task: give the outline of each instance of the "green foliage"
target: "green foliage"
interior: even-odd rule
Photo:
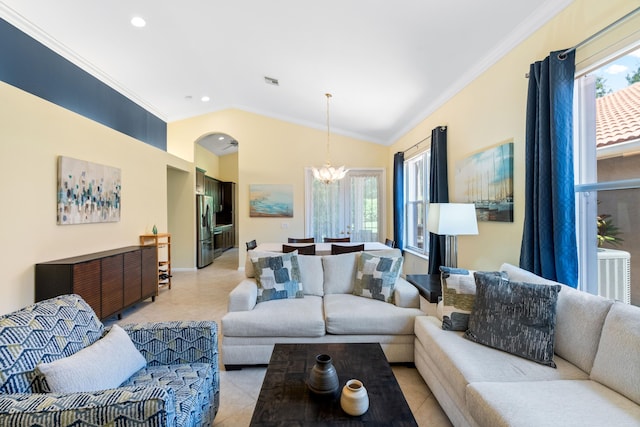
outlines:
[[[606,86],[606,80],[605,78],[601,76],[597,76],[595,84],[596,88],[596,98],[605,96],[606,95],[612,93],[612,90]]]
[[[626,79],[629,85],[631,85],[635,83],[640,82],[640,66],[638,66],[638,67],[634,73],[626,75]]]
[[[598,232],[597,236],[598,242],[598,246],[600,247],[604,245],[616,246],[620,246],[624,240],[620,237],[620,231],[617,226],[614,225],[610,215],[606,214],[601,214],[597,216],[597,224]]]

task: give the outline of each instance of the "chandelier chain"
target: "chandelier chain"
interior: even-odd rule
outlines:
[[[326,111],[327,125],[327,137],[326,158],[326,164],[330,166],[330,119],[329,104],[330,98],[333,96],[329,93],[326,93],[327,105]]]

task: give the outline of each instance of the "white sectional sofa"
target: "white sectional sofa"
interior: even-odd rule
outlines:
[[[441,320],[433,316],[417,317],[415,327],[415,363],[418,370],[455,426],[529,426],[533,427],[556,426],[600,427],[605,426],[640,426],[640,308],[591,295],[562,285],[556,305],[555,350],[554,360],[557,368],[542,365],[465,339],[462,332],[443,330]],[[543,284],[556,284],[505,263],[500,269],[507,272],[510,281]]]
[[[400,277],[394,283],[394,304],[353,294],[360,252],[336,255],[314,256],[297,255],[304,294],[304,298],[280,299],[257,303],[258,288],[250,259],[281,255],[277,253],[248,251],[245,270],[247,277],[233,289],[229,296],[228,311],[222,319],[222,362],[229,369],[244,365],[268,364],[275,343],[316,343],[379,342],[389,362],[414,362],[414,317],[426,315],[420,309],[419,293],[415,287]],[[400,257],[401,253],[397,248],[383,251],[368,252],[378,257]]]

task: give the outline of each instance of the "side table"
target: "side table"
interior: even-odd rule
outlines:
[[[420,309],[429,315],[437,315],[437,308],[436,306],[442,296],[441,277],[439,273],[436,274],[412,274],[406,275],[406,280],[418,289],[420,296]]]
[[[435,274],[412,274],[406,275],[406,280],[415,286],[418,290],[421,296],[425,298],[430,303],[438,303],[439,299],[442,295],[441,279],[440,272]]]

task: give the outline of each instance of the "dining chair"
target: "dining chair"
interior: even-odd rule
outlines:
[[[297,250],[299,255],[316,255],[316,248],[315,244],[308,245],[302,246],[291,246],[286,244],[282,244],[282,251],[283,253],[287,253],[292,252]]]
[[[350,237],[336,238],[325,237],[324,239],[324,243],[339,242],[350,242]]]
[[[257,247],[257,243],[255,239],[247,242],[246,241],[246,246],[247,250],[251,250],[256,248]]]
[[[335,255],[355,252],[359,252],[364,251],[364,244],[352,245],[347,246],[332,244],[331,247],[331,255]]]
[[[385,245],[389,247],[394,248],[395,246],[395,241],[392,240],[387,238],[385,241]]]
[[[315,238],[313,237],[309,237],[311,238],[288,238],[288,243],[315,243]]]

